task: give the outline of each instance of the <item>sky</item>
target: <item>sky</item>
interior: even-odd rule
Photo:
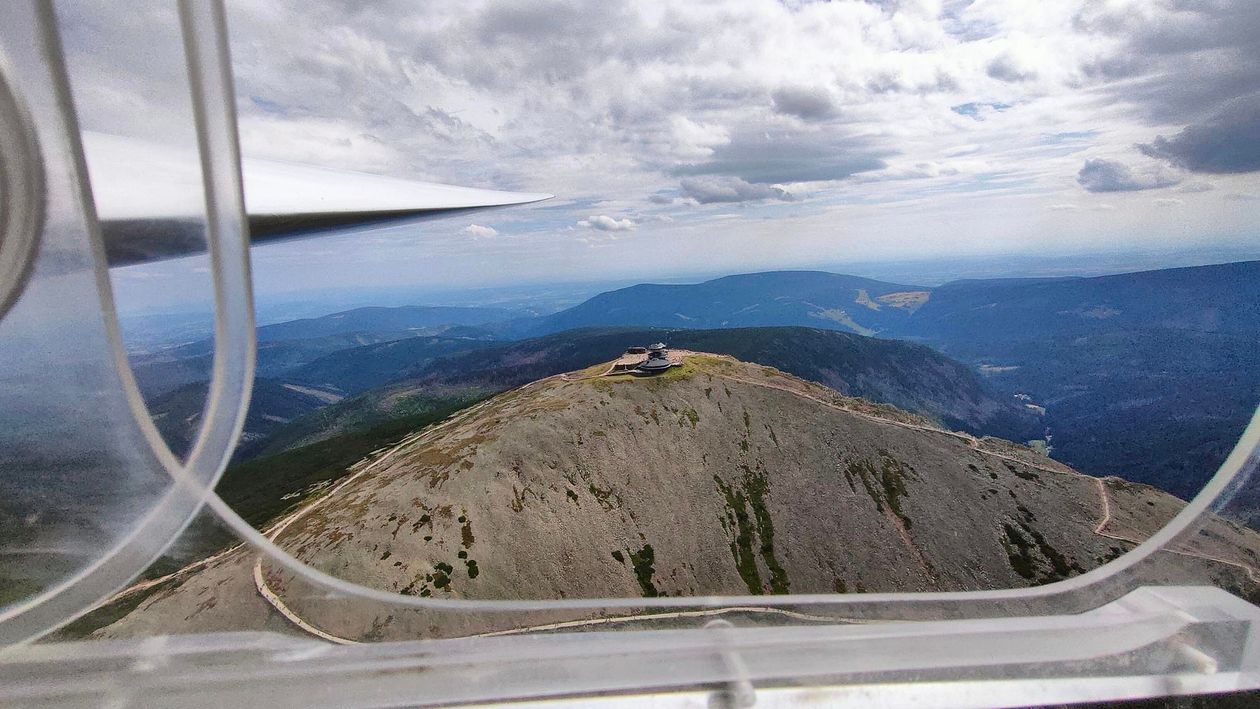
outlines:
[[[737,272],[888,260],[1166,251],[1229,246],[1260,255],[1260,4],[1249,0],[986,0],[669,2],[356,2],[247,0],[227,3],[244,156],[474,187],[555,194],[544,203],[255,248],[254,273],[259,297],[299,296],[304,290],[418,285],[441,288],[628,278],[650,280],[695,273]],[[192,138],[177,23],[168,2],[139,3],[131,13],[112,13],[113,2],[58,3],[77,109],[84,129],[187,148]],[[115,270],[115,284],[141,302],[159,299],[205,275],[203,260],[186,259]]]

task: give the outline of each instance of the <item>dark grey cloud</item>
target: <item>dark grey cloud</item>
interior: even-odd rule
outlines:
[[[1136,21],[1135,13],[1129,13],[1129,22],[1138,21],[1140,30],[1134,34],[1134,47],[1145,52],[1161,54],[1181,54],[1206,50],[1260,47],[1260,15],[1253,0],[1171,0],[1163,3],[1164,13]]]
[[[837,136],[828,131],[811,131],[807,132],[748,130],[735,133],[727,144],[714,148],[711,158],[703,162],[678,166],[673,169],[675,175],[722,175],[738,177],[749,183],[765,184],[841,180],[863,172],[881,169],[887,165],[883,159],[893,152],[861,136]]]
[[[1137,191],[1171,186],[1180,182],[1176,177],[1159,172],[1136,173],[1128,166],[1120,162],[1099,158],[1086,160],[1077,177],[1077,182],[1087,191],[1097,193]]]
[[[1169,61],[1179,63],[1175,68],[1171,66],[1120,81],[1109,98],[1109,102],[1116,98],[1134,105],[1142,118],[1151,123],[1187,123],[1201,121],[1236,97],[1260,91],[1260,64],[1249,60],[1237,62],[1219,59],[1219,55],[1214,58],[1188,56]]]
[[[764,200],[795,201],[796,197],[782,187],[762,184],[751,184],[737,177],[727,176],[702,176],[680,179],[680,186],[684,194],[702,204],[719,203],[729,203]]]
[[[1085,75],[1101,82],[1115,82],[1106,95],[1132,104],[1149,122],[1186,123],[1201,121],[1231,99],[1260,90],[1260,3],[1253,0],[1171,0],[1152,6],[1149,12],[1135,13],[1124,7],[1092,4],[1075,17],[1075,28],[1082,33],[1111,36],[1121,40],[1114,52],[1092,58],[1081,67]]]
[[[1194,172],[1218,174],[1251,172],[1260,171],[1260,93],[1230,101],[1221,111],[1204,122],[1188,126],[1172,137],[1157,136],[1151,143],[1139,145],[1139,150],[1145,155],[1166,161],[1173,165]]]
[[[806,120],[816,120],[830,117],[835,113],[835,107],[831,97],[825,88],[819,87],[788,86],[779,88],[772,92],[771,96],[775,110],[780,113],[793,115]]]
[[[986,72],[990,77],[1007,82],[1022,82],[1036,78],[1036,72],[1020,65],[1015,59],[1008,54],[1003,54],[990,61],[986,68]]]

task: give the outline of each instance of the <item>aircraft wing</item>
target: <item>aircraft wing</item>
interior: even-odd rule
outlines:
[[[304,237],[334,227],[443,216],[463,211],[529,203],[551,198],[549,194],[509,192],[447,185],[266,160],[244,159],[241,166],[252,243]],[[110,267],[204,252],[201,217],[204,211],[199,161],[191,151],[174,150],[130,138],[87,132],[83,136],[89,176]]]

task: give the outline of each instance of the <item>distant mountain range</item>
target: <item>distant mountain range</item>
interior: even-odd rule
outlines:
[[[427,331],[434,329],[445,330],[455,326],[477,326],[500,322],[520,316],[518,312],[495,308],[429,306],[406,306],[402,307],[365,307],[315,318],[303,319],[269,325],[258,328],[258,340],[262,342],[301,339],[366,332]]]
[[[1088,278],[975,280],[954,282],[932,289],[930,297],[902,327],[889,329],[891,334],[954,344],[975,340],[1050,338],[1065,333],[1113,331],[1117,329],[1150,328],[1229,334],[1254,334],[1260,331],[1260,261],[1171,269]]]
[[[785,271],[729,276],[694,285],[639,285],[600,294],[573,308],[519,324],[522,330],[536,335],[582,327],[621,325],[694,328],[698,329],[794,325],[850,331],[868,336],[903,324],[930,296],[930,289],[891,284],[864,278],[821,272]]]
[[[693,285],[640,285],[600,294],[573,308],[527,322],[529,331],[540,334],[579,327],[621,325],[705,328],[799,325],[937,342],[1050,336],[1067,331],[1149,327],[1242,334],[1260,332],[1260,261],[1082,278],[965,280],[934,287],[907,286],[824,272],[786,271],[729,276]]]
[[[367,307],[323,316],[261,326],[257,330],[258,347],[256,373],[260,377],[277,377],[329,354],[358,346],[394,341],[413,337],[442,335],[474,339],[491,337],[489,332],[476,326],[502,322],[520,317],[517,311],[492,308],[406,306],[393,308]],[[131,363],[142,391],[149,397],[156,397],[189,383],[207,380],[214,348],[214,339],[204,338],[187,343],[131,356]]]
[[[692,285],[639,285],[600,294],[572,308],[542,317],[523,317],[519,312],[492,308],[367,308],[259,328],[259,377],[323,392],[304,413],[287,397],[257,396],[268,437],[311,415],[341,422],[320,430],[336,431],[392,415],[414,414],[493,392],[610,355],[631,333],[614,334],[597,347],[593,333],[570,333],[575,328],[668,328],[656,335],[678,346],[695,346],[774,366],[833,387],[929,414],[948,425],[1048,444],[1055,457],[1092,474],[1110,474],[1156,485],[1186,498],[1195,492],[1222,461],[1260,398],[1260,261],[1084,278],[967,280],[936,287],[918,287],[824,272],[786,271],[730,276]],[[211,342],[201,341],[133,358],[138,377],[150,401],[207,377]],[[867,355],[888,358],[893,350],[792,332],[741,334],[739,329],[785,326],[906,340],[929,346],[966,366],[945,370],[935,359],[924,377],[894,358],[873,366]],[[984,402],[967,409],[958,391],[974,391],[983,376]],[[396,392],[387,408],[371,403],[380,387]],[[320,412],[329,397],[348,397],[331,410]],[[311,438],[282,435],[289,445]],[[683,331],[725,329],[727,334]]]

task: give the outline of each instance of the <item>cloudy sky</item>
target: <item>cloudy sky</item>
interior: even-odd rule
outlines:
[[[455,184],[556,194],[556,199],[536,206],[255,249],[256,273],[261,293],[374,283],[484,284],[666,275],[958,255],[1158,250],[1225,243],[1260,249],[1260,4],[1250,0],[929,0],[685,2],[375,2],[249,0],[228,3],[243,148],[245,155]],[[118,17],[111,2],[60,4],[79,111],[85,128],[173,144],[190,139],[176,26],[166,2]],[[170,262],[120,273],[121,279],[161,283],[198,269],[196,262]]]

